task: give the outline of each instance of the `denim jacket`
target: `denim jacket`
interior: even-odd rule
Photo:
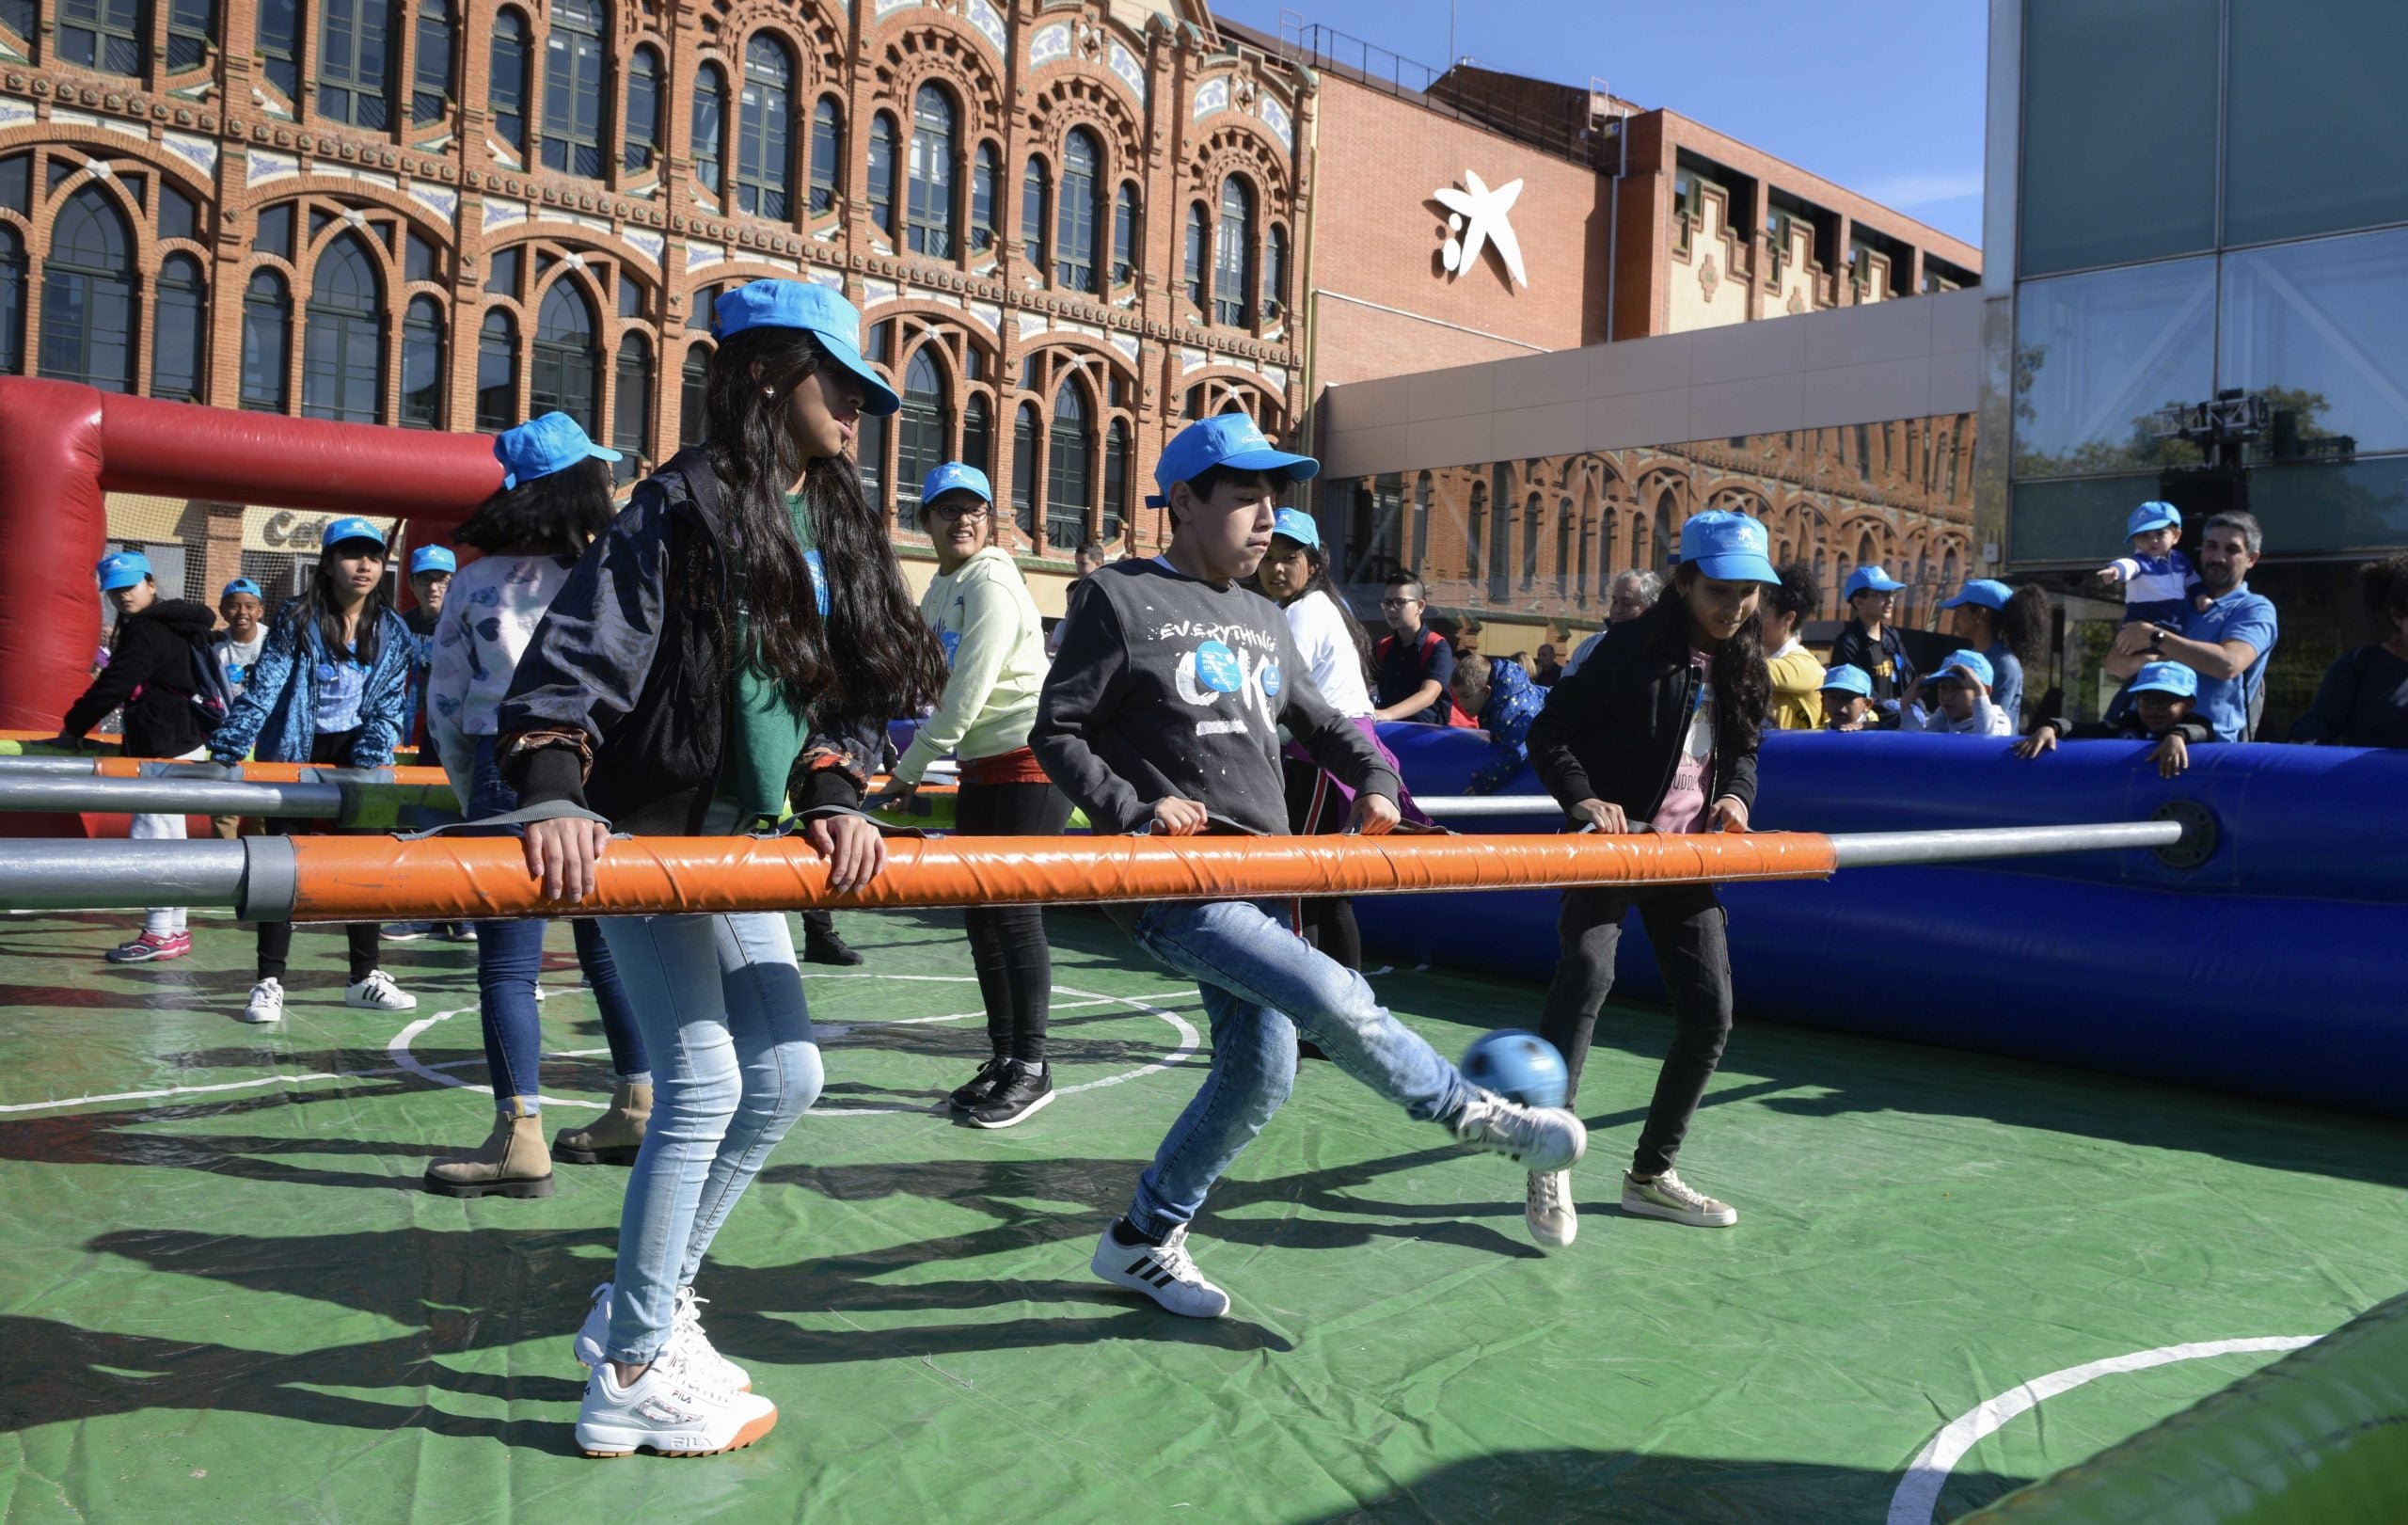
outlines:
[[[242,694],[208,741],[210,755],[219,762],[240,761],[248,754],[261,761],[309,762],[315,738],[318,667],[331,659],[317,623],[301,618],[301,602],[295,599],[277,614],[258,661],[249,669]],[[410,666],[414,646],[408,627],[399,615],[387,609],[377,626],[377,653],[363,693],[358,734],[346,763],[356,768],[389,767],[407,715]]]

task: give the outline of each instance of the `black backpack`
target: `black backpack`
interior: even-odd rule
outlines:
[[[191,701],[201,712],[205,726],[212,730],[228,717],[235,698],[234,692],[214,655],[213,641],[206,639],[187,643]]]

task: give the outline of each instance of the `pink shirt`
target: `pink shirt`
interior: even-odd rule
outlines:
[[[1671,786],[1650,824],[1662,833],[1688,833],[1700,830],[1709,802],[1705,793],[1710,779],[1714,743],[1715,697],[1710,676],[1712,654],[1694,649],[1689,653],[1692,665],[1699,669],[1700,690]]]

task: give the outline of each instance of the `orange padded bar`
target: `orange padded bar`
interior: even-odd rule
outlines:
[[[571,913],[590,915],[1140,901],[1826,878],[1836,866],[1831,839],[1808,834],[1457,836],[891,838],[889,866],[864,889],[831,895],[824,862],[800,838],[636,838],[611,841],[598,866],[598,893],[576,907],[545,901],[526,870],[521,843],[506,838],[293,837],[296,921],[469,919]]]

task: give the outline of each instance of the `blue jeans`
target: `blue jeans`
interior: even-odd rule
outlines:
[[[532,918],[479,923],[478,964],[483,1036],[497,1108],[506,1116],[534,1116],[540,1111],[538,1078],[541,1050],[536,986],[548,920]],[[644,1043],[597,921],[578,918],[571,923],[579,963],[595,996],[616,1078],[624,1084],[650,1081]],[[495,760],[492,737],[478,737],[469,807],[472,819],[505,813],[517,808],[517,795],[502,779]]]
[[[676,1288],[692,1283],[715,1234],[780,1139],[819,1095],[823,1075],[785,916],[774,913],[615,917],[602,922],[655,1068],[654,1109],[628,1183],[622,1219],[607,1356],[634,1365],[651,1360],[668,1341]]]
[[[1451,1122],[1470,1100],[1474,1090],[1453,1065],[1382,1007],[1363,977],[1311,947],[1289,925],[1290,901],[1158,903],[1141,912],[1132,930],[1138,946],[1164,966],[1198,980],[1214,1048],[1207,1080],[1166,1136],[1140,1182],[1127,1219],[1138,1231],[1158,1240],[1195,1218],[1212,1186],[1286,1100],[1293,1081],[1299,1027],[1344,1072],[1403,1107],[1417,1120]]]

